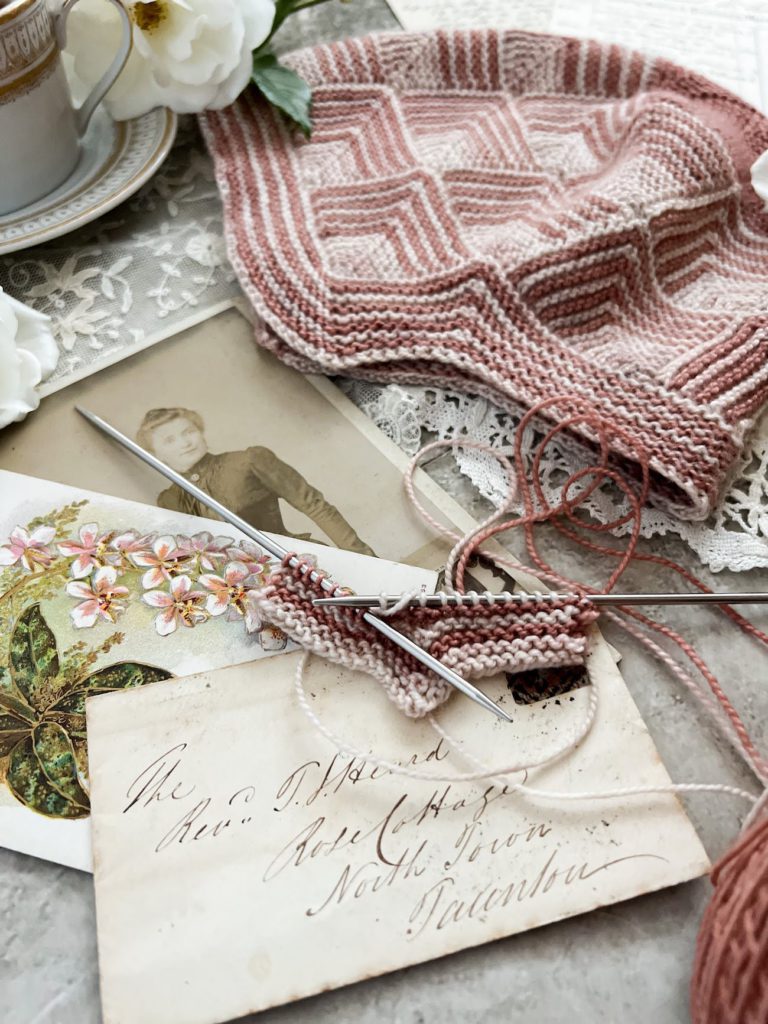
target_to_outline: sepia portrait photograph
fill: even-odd
[[[158,506],[171,512],[217,518],[197,500],[92,428],[76,411],[77,405],[98,414],[184,477],[257,528],[301,543],[314,543],[436,569],[441,567],[450,546],[413,511],[403,489],[403,473],[408,458],[327,379],[307,377],[282,364],[254,342],[253,327],[240,311],[234,308],[45,398],[35,417],[0,434],[0,466],[24,474],[33,463],[36,476]],[[471,523],[465,512],[423,473],[417,475],[418,487],[430,511],[464,529]]]

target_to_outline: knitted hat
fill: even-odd
[[[201,119],[224,201],[229,254],[246,294],[267,325],[259,339],[298,368],[378,380],[444,385],[485,396],[503,407],[517,409],[567,395],[545,414],[557,420],[585,405],[616,425],[615,455],[633,460],[625,438],[634,436],[650,457],[656,499],[688,519],[707,515],[768,393],[768,217],[750,186],[749,167],[768,146],[768,119],[722,88],[666,61],[596,42],[516,32],[475,31],[373,36],[300,51],[289,62],[314,86],[312,141],[300,140],[273,111],[251,94]],[[573,429],[585,441],[595,440],[586,426]]]

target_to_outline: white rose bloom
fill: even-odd
[[[141,0],[126,4],[133,24],[133,47],[125,67],[107,95],[106,104],[112,116],[118,119],[134,118],[157,106],[166,106],[182,114],[229,105],[247,85],[251,75],[252,53],[269,35],[275,12],[275,0]],[[78,95],[94,85],[104,71],[109,55],[118,49],[121,34],[119,13],[103,0],[80,0],[69,16],[67,31],[68,70],[76,79],[74,91]]]
[[[751,175],[752,185],[756,193],[763,199],[766,208],[768,211],[768,151],[765,151],[755,162],[751,168]]]
[[[39,398],[35,389],[42,379],[50,374],[58,362],[59,350],[51,332],[49,318],[12,298],[0,290],[0,428],[22,419],[39,405]]]

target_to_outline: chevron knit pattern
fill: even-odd
[[[589,409],[628,431],[649,455],[656,498],[682,517],[706,516],[768,392],[768,218],[749,185],[749,166],[768,145],[768,120],[717,85],[662,60],[594,42],[515,32],[475,31],[352,39],[295,53],[290,62],[314,87],[312,142],[298,139],[274,112],[252,95],[201,118],[224,202],[230,256],[246,294],[266,324],[259,340],[298,368],[386,381],[443,385],[482,395],[515,411],[563,395],[551,418]],[[635,455],[617,438],[615,455],[631,462]],[[590,428],[573,427],[578,442],[590,441]]]
[[[388,622],[442,662],[466,678],[488,676],[498,673],[583,664],[587,650],[586,630],[597,619],[597,606],[575,595],[548,596],[545,601],[521,601],[507,607],[495,606],[492,613],[481,606],[437,608],[409,607],[387,618]],[[313,597],[329,595],[320,582],[308,578],[314,566],[305,562],[291,568],[284,562],[254,598],[265,620],[277,626],[307,650],[353,670],[365,671],[379,681],[390,698],[407,715],[418,718],[436,709],[452,693],[452,687],[362,620],[362,609],[311,605]]]

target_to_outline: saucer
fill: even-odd
[[[0,217],[0,255],[24,249],[67,233],[107,212],[136,192],[155,172],[167,155],[173,143],[177,127],[177,115],[164,108],[158,108],[132,120],[116,122],[102,109],[97,110],[83,140],[80,160],[71,175],[54,192],[21,209]]]

